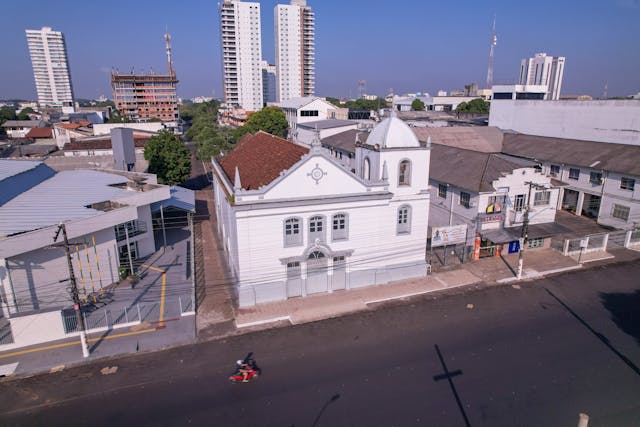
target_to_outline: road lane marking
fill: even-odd
[[[150,265],[142,264],[141,266],[145,268],[153,270],[161,273],[162,275],[161,293],[160,302],[160,307],[159,312],[160,310],[159,318],[158,322],[160,327],[164,328],[164,309],[165,305],[166,287],[166,270],[161,269]]]
[[[37,352],[76,345],[80,345],[80,341],[74,341],[72,342],[68,342],[30,349],[17,351],[0,355],[0,359],[15,356]],[[88,342],[94,342],[100,340],[112,339],[117,338],[134,335],[157,331],[157,328],[152,328],[139,331],[135,331],[113,335],[109,335],[105,337],[96,337],[87,339]]]

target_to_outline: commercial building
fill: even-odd
[[[549,56],[545,53],[536,53],[533,58],[522,59],[520,68],[519,81],[519,85],[542,85],[547,87],[544,100],[558,100],[560,97],[563,75],[565,66],[565,57],[557,57]]]
[[[549,102],[540,100],[504,100],[496,101],[494,92],[494,102],[491,102],[489,120],[489,125],[505,130],[510,130],[524,134],[557,138],[635,145],[640,145],[640,102],[632,100],[562,101]]]
[[[498,129],[483,127],[445,127],[441,128],[414,128],[421,141],[431,141],[431,164],[429,180],[431,195],[429,222],[433,247],[439,247],[443,242],[452,246],[474,247],[470,255],[473,259],[500,255],[501,251],[517,252],[525,213],[529,209],[528,239],[527,248],[549,247],[551,236],[566,230],[554,222],[562,184],[539,170],[535,161],[507,155],[501,152],[502,134]],[[452,235],[456,230],[460,240],[447,241],[436,236],[443,236],[443,231]]]
[[[219,5],[223,74],[223,84],[224,102],[230,107],[238,107],[250,111],[256,111],[262,109],[264,100],[262,70],[260,4],[256,2],[245,2],[238,0],[224,0]]]
[[[430,150],[419,142],[409,127],[395,116],[383,121],[372,131],[367,140],[356,147],[356,172],[351,172],[322,148],[318,139],[310,149],[262,132],[246,136],[225,156],[213,160],[214,177],[213,188],[218,227],[241,307],[320,293],[328,293],[426,275],[425,247],[429,208],[428,176]]]
[[[301,97],[297,98],[292,98],[286,101],[274,104],[284,111],[289,127],[289,138],[296,141],[298,130],[298,125],[304,123],[320,121],[330,119],[336,119],[343,109],[337,107],[323,98],[317,97]]]
[[[315,95],[315,14],[307,4],[306,0],[292,0],[290,5],[277,5],[274,10],[275,30],[275,51],[277,74],[277,101],[282,102],[294,98],[311,96]]]
[[[39,30],[25,30],[32,64],[38,99],[39,107],[61,107],[66,111],[72,112],[74,107],[73,92],[65,41],[63,33],[58,31],[53,31],[51,27],[43,27]]]
[[[560,193],[558,208],[593,218],[600,224],[619,229],[630,229],[640,224],[640,146],[634,145],[606,143],[505,133],[502,152],[537,162],[542,172],[563,183]]]
[[[10,331],[13,343],[1,342],[2,349],[12,348],[69,337],[75,334],[64,321],[64,314],[73,307],[68,281],[70,276],[65,248],[59,245],[62,235],[54,242],[60,224],[64,224],[71,247],[71,261],[78,279],[78,287],[83,298],[121,280],[121,267],[126,268],[139,258],[155,253],[155,244],[151,205],[171,198],[170,187],[156,184],[156,176],[117,171],[73,170],[57,172],[40,161],[0,160],[0,292],[3,315],[2,320],[10,323],[4,331]]]

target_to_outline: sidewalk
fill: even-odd
[[[378,303],[403,299],[432,292],[444,291],[482,282],[491,285],[495,285],[518,282],[516,276],[518,261],[518,253],[499,257],[485,258],[475,262],[469,262],[458,266],[453,270],[433,274],[423,278],[402,281],[381,285],[287,300],[238,309],[235,320],[237,329],[256,330],[290,324],[297,324],[346,315],[350,313],[371,309]],[[620,254],[602,253],[583,254],[580,265],[576,258],[566,257],[553,249],[539,249],[526,252],[524,257],[523,280],[532,280],[550,275],[583,268],[591,262],[599,264],[640,259],[640,252],[622,250]]]
[[[0,375],[23,374],[46,372],[79,363],[103,361],[105,367],[118,364],[105,358],[145,351],[159,350],[171,346],[195,343],[194,323],[198,323],[198,341],[206,340],[258,330],[303,323],[341,316],[359,311],[372,310],[388,301],[408,299],[412,297],[434,292],[447,292],[482,283],[492,286],[514,286],[519,255],[513,254],[502,257],[487,258],[459,265],[453,270],[433,274],[426,277],[318,295],[255,306],[236,310],[234,323],[231,316],[233,312],[227,287],[216,281],[223,280],[224,266],[220,264],[208,267],[206,273],[217,274],[214,284],[211,276],[207,276],[207,297],[197,316],[187,316],[176,319],[166,319],[163,325],[153,322],[90,336],[91,356],[85,360],[82,356],[78,338],[71,339],[0,353]],[[616,262],[640,260],[640,251],[619,250],[608,253],[583,254],[580,265],[575,258],[567,257],[552,249],[540,249],[526,252],[524,258],[524,279],[528,280],[568,271]],[[218,292],[211,292],[211,285]]]

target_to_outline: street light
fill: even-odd
[[[533,187],[537,190],[546,189],[550,188],[549,184],[539,184],[528,181],[524,183],[530,188],[528,190],[527,201],[524,212],[520,241],[518,264],[517,278],[519,281],[522,277],[523,267],[523,257],[526,244],[528,241],[528,236],[529,216],[530,204],[531,188]]]

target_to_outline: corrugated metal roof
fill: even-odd
[[[111,185],[126,183],[127,177],[91,170],[61,171],[40,184],[21,194],[0,207],[0,235],[9,235],[33,230],[57,224],[64,221],[90,217],[96,215],[99,211],[85,207],[91,204],[115,199],[130,194],[126,189],[114,187]]]
[[[35,168],[42,163],[41,161],[19,160],[0,160],[0,181]]]
[[[568,139],[536,136],[521,134],[511,134],[507,133],[504,137],[503,148],[503,153],[521,157],[560,164],[572,165],[599,170],[604,170],[636,176],[640,176],[640,146]]]
[[[45,124],[45,122],[41,120],[6,120],[1,126],[5,128],[10,128],[14,127],[19,128],[19,127],[26,128],[30,128],[43,127]]]
[[[302,97],[292,98],[288,100],[278,103],[277,106],[281,108],[293,109],[297,109],[302,107],[318,99],[322,99],[322,98],[310,96],[311,97]]]
[[[158,203],[153,203],[151,207],[152,212],[158,212],[160,208],[161,203],[163,208],[172,207],[185,211],[191,212],[195,212],[195,191],[179,186],[173,186],[169,189],[171,198]]]
[[[432,143],[489,153],[497,153],[501,152],[502,148],[503,133],[496,127],[454,126],[450,127],[431,128],[427,127],[414,127],[413,131],[421,142],[426,142],[430,136]]]

